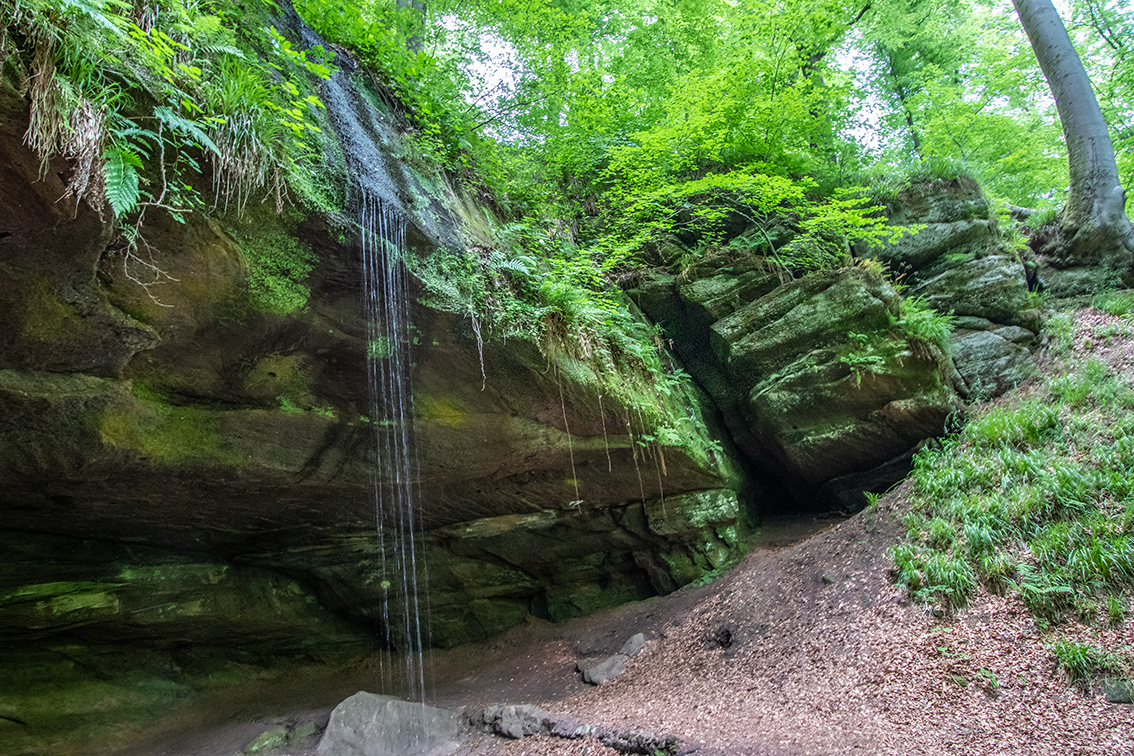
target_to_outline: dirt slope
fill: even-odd
[[[1017,600],[983,594],[957,616],[939,618],[906,600],[904,590],[891,584],[885,550],[900,534],[894,518],[902,497],[900,490],[870,510],[789,549],[757,549],[739,568],[716,584],[560,628],[526,628],[507,637],[486,657],[457,651],[435,659],[442,679],[465,663],[463,679],[438,685],[436,700],[443,705],[474,705],[488,702],[533,703],[593,724],[676,734],[701,754],[1054,754],[1134,754],[1134,707],[1108,704],[1097,689],[1085,693],[1067,685],[1044,646],[1057,636],[1041,634]],[[577,658],[588,653],[613,651],[635,631],[645,631],[651,642],[621,677],[599,688],[585,687],[571,670]],[[594,742],[532,739],[508,743],[484,739],[470,753],[520,755],[614,753]],[[1134,630],[1129,622],[1119,630],[1060,625],[1057,634],[1102,645],[1134,643]],[[500,678],[500,652],[511,658],[508,681]]]

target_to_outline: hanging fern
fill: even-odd
[[[154,115],[167,127],[191,138],[202,147],[219,156],[220,151],[217,145],[206,133],[197,122],[190,120],[178,115],[169,108],[164,106],[154,107]]]
[[[104,153],[105,165],[104,169],[106,185],[105,190],[106,197],[117,217],[122,217],[136,208],[140,198],[140,184],[138,170],[142,165],[141,158],[134,152],[126,148],[110,147]]]

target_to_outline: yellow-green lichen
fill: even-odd
[[[460,428],[468,423],[468,411],[456,398],[445,396],[441,397],[421,396],[415,398],[415,409],[418,416],[422,420],[454,428]]]
[[[191,460],[207,461],[235,465],[239,463],[239,459],[228,447],[219,433],[217,412],[196,407],[170,405],[161,402],[136,399],[132,402],[115,405],[102,412],[98,419],[98,429],[103,443],[118,449],[134,452],[141,457],[160,464],[172,465]]]
[[[75,310],[73,306],[59,299],[54,289],[46,279],[38,277],[32,282],[32,294],[26,297],[21,334],[23,338],[32,341],[47,342],[75,342],[85,328],[85,323]]]
[[[308,394],[311,387],[302,355],[282,355],[277,353],[268,355],[259,359],[245,377],[244,388],[246,393],[255,397],[275,397],[283,395],[296,401]]]

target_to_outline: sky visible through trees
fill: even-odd
[[[898,169],[920,161],[952,161],[973,173],[996,195],[1022,205],[1058,204],[1066,184],[1066,158],[1052,98],[1010,2],[905,1],[876,2],[665,2],[607,3],[467,2],[432,3],[428,51],[463,74],[464,102],[482,111],[485,133],[513,145],[535,140],[552,151],[552,160],[606,162],[611,156],[611,144],[642,143],[684,123],[688,125],[685,142],[702,136],[705,153],[726,163],[756,157],[798,163],[817,158],[851,171],[874,167]],[[1131,175],[1133,73],[1129,52],[1134,12],[1117,0],[1075,0],[1058,6],[1091,76],[1112,131],[1124,178]],[[565,140],[597,147],[593,155],[566,155]],[[723,155],[715,150],[726,145],[738,151]]]

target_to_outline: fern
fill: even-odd
[[[538,267],[538,262],[533,256],[523,255],[512,258],[508,258],[494,250],[489,257],[489,265],[498,272],[506,272],[530,278]]]
[[[154,115],[165,125],[175,131],[186,135],[190,137],[204,148],[219,156],[221,151],[211,138],[204,131],[199,124],[176,114],[169,107],[162,106],[154,108]]]
[[[95,0],[91,2],[84,0],[63,0],[60,4],[60,8],[63,12],[72,11],[76,16],[80,16],[105,30],[115,37],[120,38],[125,36],[123,28],[127,23],[122,11],[132,11],[132,6],[120,0],[106,0],[102,2]],[[105,7],[108,5],[119,8],[115,10]]]
[[[104,151],[105,167],[105,189],[106,197],[116,215],[120,217],[132,211],[137,205],[140,198],[140,183],[137,169],[141,167],[142,163],[138,155],[129,149],[113,147]]]
[[[206,42],[201,45],[201,49],[208,53],[217,56],[222,55],[228,55],[243,60],[248,60],[242,50],[231,45],[216,43],[210,43]]]

